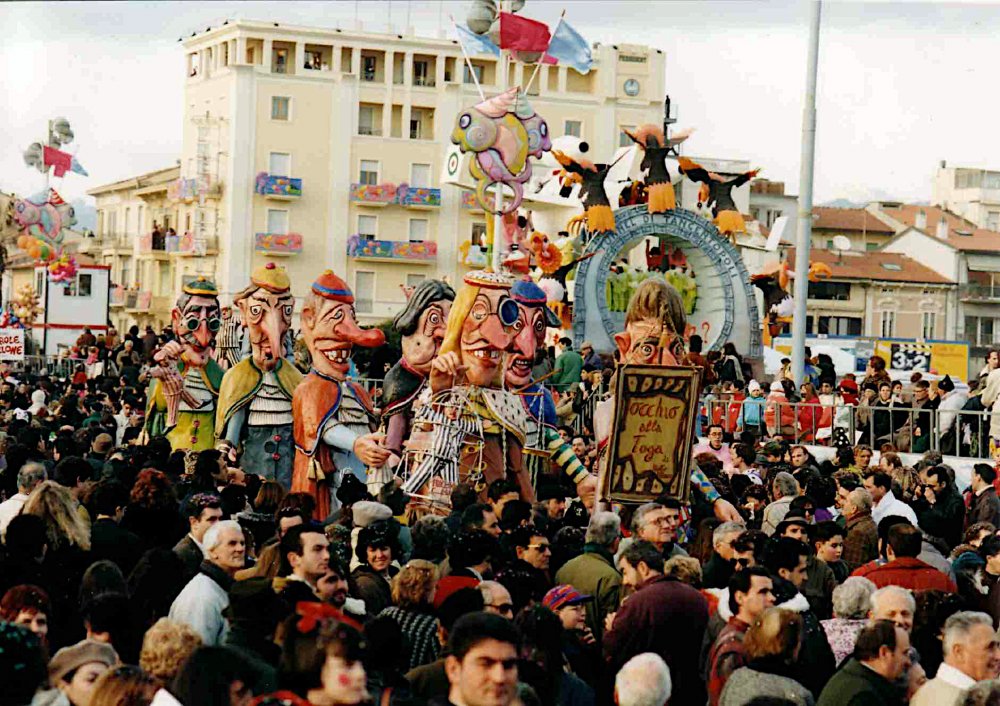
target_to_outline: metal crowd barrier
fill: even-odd
[[[994,415],[993,411],[949,410],[930,410],[903,406],[879,407],[783,402],[768,405],[762,398],[760,424],[748,427],[740,424],[740,412],[746,401],[703,399],[698,413],[702,436],[706,433],[708,424],[721,424],[726,431],[735,434],[748,430],[770,438],[778,438],[798,444],[832,445],[836,428],[844,429],[851,445],[866,444],[877,450],[882,444],[891,443],[900,451],[919,453],[935,450],[947,455],[979,459],[990,459],[990,423]],[[781,424],[781,412],[791,408],[794,425]],[[772,406],[776,428],[767,427],[764,412]],[[921,434],[913,433],[919,427]]]

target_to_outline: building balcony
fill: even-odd
[[[152,304],[152,292],[147,290],[128,290],[125,294],[125,310],[129,312],[148,312]]]
[[[363,136],[382,136],[382,132],[380,128],[375,127],[367,125],[359,125],[358,130],[358,135]]]
[[[291,256],[301,253],[303,245],[301,234],[295,233],[255,233],[254,252],[274,256]]]
[[[162,254],[163,259],[167,256],[166,244],[167,236],[162,233],[157,234],[147,233],[139,237],[139,254],[153,254],[158,260]]]
[[[995,302],[1000,301],[1000,284],[995,285],[983,284],[967,284],[961,285],[958,289],[961,300],[966,301]]]
[[[413,81],[413,86],[418,87],[427,87],[432,88],[436,86],[436,82],[434,78],[430,77],[414,76]]]
[[[481,214],[486,212],[484,210],[477,200],[473,191],[463,190],[461,192],[461,200],[460,205],[463,210],[466,210],[472,213]]]
[[[433,241],[394,241],[373,239],[365,235],[356,234],[349,237],[347,243],[347,255],[355,260],[380,262],[387,261],[411,264],[432,264],[436,262],[437,256],[437,243]]]
[[[190,257],[203,256],[211,254],[218,254],[216,237],[197,237],[190,233],[185,233],[179,236],[167,236],[165,240],[165,250],[172,255],[183,257]]]
[[[271,175],[266,172],[261,172],[257,174],[255,186],[255,193],[274,200],[294,200],[300,198],[302,194],[302,179],[283,176]]]
[[[112,308],[120,308],[125,306],[126,298],[126,290],[121,284],[112,288],[109,295],[109,306]]]
[[[355,183],[351,185],[350,201],[363,206],[374,207],[384,207],[392,204],[399,205],[416,210],[427,210],[439,208],[441,204],[441,190],[437,188],[411,187],[405,183],[397,185],[389,183],[374,185]]]

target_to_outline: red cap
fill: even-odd
[[[846,379],[841,381],[840,385],[840,389],[849,391],[853,393],[858,393],[858,385],[854,380]]]
[[[316,294],[322,297],[330,300],[344,302],[350,304],[354,304],[354,298],[352,293],[347,284],[339,277],[330,270],[325,270],[312,285],[312,291]]]
[[[433,604],[435,609],[439,609],[440,607],[447,598],[462,588],[476,588],[480,582],[476,579],[472,577],[454,576],[449,575],[440,579],[437,585],[434,597]]]

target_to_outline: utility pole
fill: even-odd
[[[816,123],[816,94],[821,6],[820,0],[815,0],[810,7],[810,35],[808,52],[805,103],[803,113],[797,238],[795,264],[794,311],[792,326],[792,373],[796,385],[801,385],[804,377],[808,281],[812,226],[813,188]]]

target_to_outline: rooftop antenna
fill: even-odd
[[[670,145],[669,132],[671,126],[677,122],[676,114],[672,114],[671,110],[672,106],[670,96],[666,94],[664,101],[664,108],[663,131],[665,144],[669,149],[669,154],[678,155],[677,147]]]

